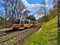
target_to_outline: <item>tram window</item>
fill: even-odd
[[[33,24],[36,24],[36,22],[33,22]]]
[[[19,24],[19,20],[14,20],[13,24]]]
[[[30,22],[26,21],[25,20],[25,24],[28,24]]]

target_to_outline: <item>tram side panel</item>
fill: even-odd
[[[24,21],[25,23],[24,24],[24,28],[29,28],[30,27],[29,22],[30,21]]]

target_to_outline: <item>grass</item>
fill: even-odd
[[[57,16],[55,17],[49,21],[45,23],[44,24],[44,25],[41,31],[39,31],[32,35],[28,41],[27,41],[26,45],[57,45],[58,44],[57,39],[58,32],[57,34],[58,31],[57,26]]]

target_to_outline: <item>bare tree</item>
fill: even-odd
[[[39,15],[43,14],[44,16],[44,6],[42,6],[38,8],[40,9],[37,11],[37,14]]]
[[[20,1],[22,0],[1,0],[5,3],[0,3],[4,8],[5,10],[5,23],[7,19],[11,20],[10,19],[12,20],[15,15],[15,19],[17,15],[17,19],[19,16],[20,15],[22,15],[22,10],[25,8],[22,2]]]
[[[29,10],[25,10],[23,14],[23,16],[24,14],[26,18],[27,18],[30,12]]]

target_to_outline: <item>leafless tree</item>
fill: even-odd
[[[29,10],[25,10],[23,14],[23,15],[27,18],[30,12]]]
[[[3,1],[3,3],[0,3],[4,7],[5,10],[4,11],[5,11],[5,21],[7,18],[8,20],[12,20],[13,19],[13,16],[16,16],[19,17],[19,15],[21,15],[22,14],[22,11],[25,8],[22,2],[21,2],[21,0],[2,0]],[[6,22],[6,21],[5,22]]]

